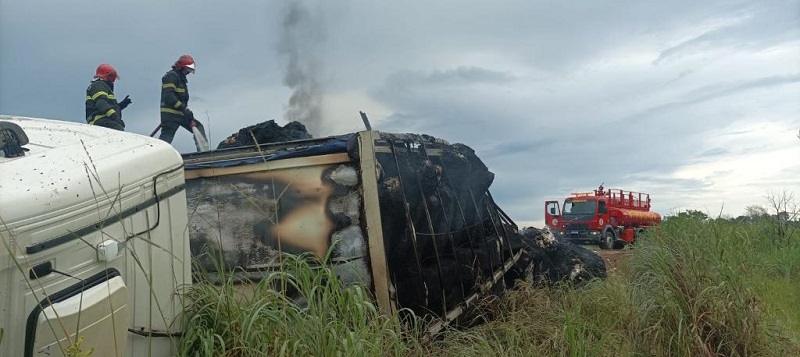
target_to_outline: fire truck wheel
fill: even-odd
[[[636,243],[636,242],[645,232],[643,228],[639,228],[635,231],[634,238],[634,243]]]
[[[600,247],[602,249],[613,249],[614,247],[615,242],[616,238],[613,230],[611,229],[606,229],[603,234],[603,238],[601,242]]]

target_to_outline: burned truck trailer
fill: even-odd
[[[181,343],[193,277],[213,280],[236,276],[252,281],[280,266],[281,252],[326,255],[343,280],[368,286],[383,313],[414,311],[421,315],[438,318],[427,331],[432,332],[455,319],[476,298],[517,278],[580,281],[606,275],[602,260],[580,247],[556,241],[547,231],[528,228],[521,232],[494,203],[488,190],[494,176],[468,147],[420,135],[399,135],[369,131],[344,136],[229,149],[181,156],[166,142],[145,136],[72,122],[0,115],[0,288],[0,356],[67,355],[82,348],[104,356],[175,355]],[[249,129],[225,141],[242,143],[241,136],[259,138]]]
[[[494,176],[469,147],[422,135],[366,131],[343,136],[296,141],[184,155],[191,251],[199,263],[196,267],[211,277],[223,272],[236,272],[251,279],[279,266],[281,252],[296,253],[310,252],[321,258],[330,253],[330,263],[345,281],[361,283],[370,288],[381,311],[388,314],[407,307],[419,315],[440,317],[443,324],[451,322],[475,299],[503,282],[503,277],[520,257],[521,249],[512,249],[510,234],[516,234],[518,227],[497,207],[488,190]]]

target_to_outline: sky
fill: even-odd
[[[618,1],[395,1],[146,1],[125,2],[0,0],[0,113],[83,122],[85,91],[99,63],[111,63],[121,75],[114,88],[118,98],[129,95],[134,103],[123,112],[127,131],[148,135],[159,123],[160,78],[181,54],[192,54],[198,71],[189,77],[190,107],[206,127],[213,145],[245,126],[273,119],[281,125],[299,119],[316,138],[364,130],[358,111],[365,111],[376,131],[423,133],[472,147],[496,176],[491,191],[496,201],[520,226],[543,225],[544,202],[599,186],[650,193],[654,211],[667,215],[691,209],[714,215],[739,216],[750,205],[766,205],[769,193],[800,192],[800,0]],[[178,132],[173,144],[181,153],[194,150],[189,132]]]

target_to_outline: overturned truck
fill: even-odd
[[[408,308],[419,315],[439,317],[438,326],[451,323],[479,296],[493,290],[502,290],[507,283],[543,268],[532,265],[535,256],[548,253],[539,243],[520,234],[515,224],[495,203],[489,191],[494,176],[469,147],[444,141],[427,135],[399,134],[368,131],[342,136],[258,145],[184,155],[191,249],[207,279],[229,271],[252,280],[279,266],[280,252],[297,253],[310,252],[321,258],[328,256],[338,274],[346,281],[370,286],[380,310],[387,314]]]
[[[183,332],[187,287],[193,282],[190,261],[196,277],[214,280],[233,275],[251,281],[279,265],[280,252],[307,253],[328,257],[343,280],[368,286],[382,312],[393,313],[405,308],[438,320],[429,331],[453,321],[476,298],[515,279],[535,274],[578,279],[587,275],[587,260],[538,230],[519,231],[494,202],[488,190],[494,176],[468,147],[420,135],[398,135],[369,131],[337,137],[298,140],[273,144],[222,149],[181,157],[169,144],[149,137],[71,122],[0,115],[0,306],[0,356],[68,355],[82,344],[102,356],[174,355]],[[248,130],[226,142],[246,142],[242,135],[264,142]],[[555,270],[553,261],[565,263]]]

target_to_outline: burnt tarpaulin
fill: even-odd
[[[519,231],[519,235],[511,235],[511,241],[512,249],[521,249],[523,254],[509,275],[516,278],[523,279],[538,285],[544,284],[549,285],[561,282],[581,283],[596,278],[605,278],[607,274],[605,263],[601,257],[582,246],[563,241],[557,240],[547,228],[539,229],[532,227],[527,227]]]
[[[402,308],[408,308],[419,314],[443,315],[478,291],[480,283],[491,281],[495,272],[500,271],[513,254],[506,235],[506,227],[514,224],[500,214],[488,190],[495,176],[467,145],[453,144],[426,135],[381,133],[381,138],[376,145],[376,158],[380,166],[379,187],[381,216],[388,263],[397,304]]]
[[[209,168],[228,167],[252,164],[262,162],[293,158],[303,157],[343,152],[347,152],[347,147],[350,136],[345,134],[345,136],[333,137],[315,141],[313,143],[305,143],[301,146],[297,147],[284,147],[272,148],[268,146],[264,148],[267,151],[261,150],[255,146],[248,147],[250,155],[241,155],[226,159],[208,160],[192,162],[186,162],[186,169],[189,170],[203,168]],[[216,152],[218,157],[222,157],[226,150]]]

